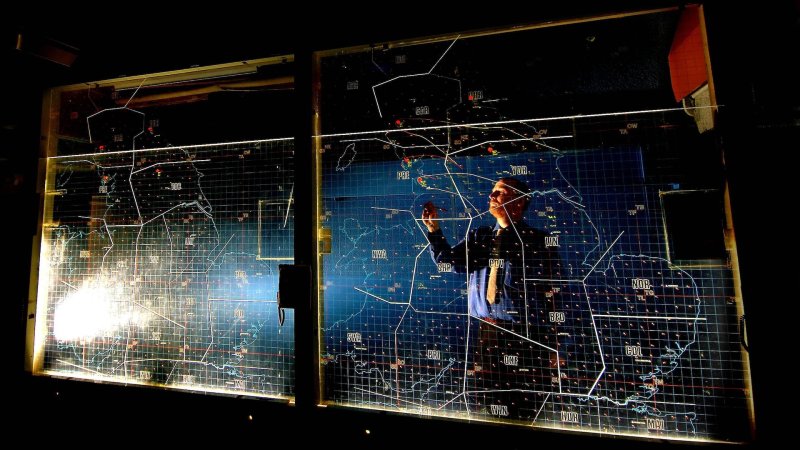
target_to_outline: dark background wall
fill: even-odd
[[[0,51],[2,91],[0,106],[0,234],[3,257],[1,309],[5,391],[0,396],[13,418],[2,427],[27,432],[32,441],[79,439],[99,445],[110,445],[128,440],[155,445],[209,439],[269,446],[273,440],[312,441],[352,447],[445,446],[469,444],[488,436],[506,448],[529,448],[542,445],[599,445],[596,437],[350,411],[296,408],[272,402],[35,378],[23,372],[24,342],[31,246],[36,227],[39,200],[35,192],[38,160],[42,90],[50,86],[290,53],[307,61],[310,49],[322,49],[478,28],[546,20],[630,9],[632,2],[590,7],[555,2],[522,11],[517,8],[454,11],[443,14],[406,5],[380,13],[352,5],[335,10],[284,11],[274,15],[256,15],[246,10],[206,11],[201,19],[189,17],[199,11],[166,14],[151,10],[104,12],[100,21],[94,12],[77,11],[6,15],[0,20]],[[793,200],[788,194],[794,170],[786,163],[799,146],[800,116],[796,64],[800,26],[797,1],[735,7],[712,1],[706,8],[711,54],[719,102],[725,106],[719,122],[730,183],[749,335],[759,444],[777,441],[790,427],[794,383],[786,361],[794,358],[792,329],[796,326],[796,296],[790,273]],[[14,49],[16,35],[56,39],[79,49],[79,57],[71,67],[61,66]],[[154,429],[164,430],[166,438],[129,438]],[[298,122],[308,122],[308,109],[301,104],[296,111]],[[309,75],[298,73],[298,97],[308,98],[301,81]],[[633,448],[642,442],[616,439],[614,445]],[[366,14],[371,20],[354,18]]]

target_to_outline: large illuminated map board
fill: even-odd
[[[741,299],[736,291],[737,269],[730,259],[736,244],[726,237],[720,157],[691,117],[703,109],[677,107],[670,98],[666,57],[669,48],[655,31],[674,28],[677,15],[655,15],[481,37],[455,36],[421,45],[373,47],[358,51],[325,54],[321,57],[320,226],[332,239],[320,252],[321,369],[327,403],[421,414],[615,434],[702,440],[746,439],[749,419],[744,368],[737,327]],[[513,194],[530,202],[508,245],[517,245],[511,266],[491,254],[494,221],[488,201],[497,181],[510,177],[524,182],[528,189]],[[519,299],[514,311],[486,315],[472,304],[490,282],[493,263],[503,268],[505,295]],[[435,205],[444,239],[461,254],[440,260],[422,216],[425,206]],[[504,308],[486,295],[484,309]]]

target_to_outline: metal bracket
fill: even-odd
[[[743,348],[749,353],[749,345],[747,335],[746,320],[746,316],[742,315],[739,320],[739,330],[740,342]]]
[[[300,306],[299,301],[305,300],[310,302],[311,294],[311,273],[310,266],[306,265],[282,265],[279,265],[279,286],[277,296],[279,316],[279,322],[282,327],[285,316],[285,309],[294,309]]]

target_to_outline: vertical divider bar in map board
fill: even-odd
[[[322,334],[322,326],[324,314],[324,292],[321,288],[323,281],[323,267],[322,252],[329,243],[325,241],[321,218],[322,210],[322,203],[321,199],[323,187],[321,165],[321,124],[320,97],[321,93],[320,72],[321,58],[319,52],[310,52],[309,58],[311,62],[309,71],[311,79],[310,85],[311,133],[311,159],[313,186],[311,192],[313,199],[311,199],[313,244],[313,260],[311,295],[313,318],[314,338],[312,343],[315,386],[314,387],[314,404],[319,405],[323,404],[324,380],[321,373],[320,366]]]
[[[315,109],[314,101],[316,93],[313,78],[314,55],[306,45],[301,44],[295,47],[295,89],[296,97],[293,112],[297,161],[296,208],[295,263],[304,268],[308,267],[307,277],[296,281],[305,285],[297,287],[300,294],[295,301],[296,385],[296,405],[302,414],[312,414],[319,402],[319,386],[318,341],[319,337],[317,305],[316,274],[317,199],[316,164],[314,141]]]

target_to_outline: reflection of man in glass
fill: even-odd
[[[430,251],[436,263],[450,263],[456,273],[468,273],[468,295],[469,315],[479,319],[478,342],[474,354],[474,368],[478,385],[475,391],[480,393],[488,405],[486,413],[501,418],[524,419],[530,416],[525,410],[528,398],[550,383],[551,372],[547,370],[555,360],[554,355],[539,344],[544,317],[542,307],[533,307],[540,304],[559,265],[558,254],[545,246],[545,233],[527,225],[522,219],[530,201],[530,193],[527,185],[519,179],[509,177],[501,179],[495,184],[489,197],[489,212],[497,219],[494,228],[483,226],[469,231],[466,239],[451,247],[439,226],[437,207],[430,202],[425,205],[422,220],[429,232]]]

